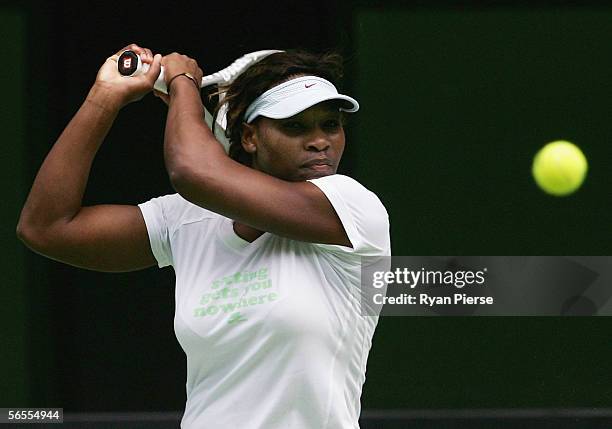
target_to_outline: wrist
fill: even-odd
[[[166,85],[168,89],[168,94],[170,95],[172,91],[171,90],[174,84],[178,82],[184,82],[178,85],[182,85],[189,80],[195,87],[199,92],[200,86],[195,77],[191,73],[185,72],[186,73],[181,73],[174,76],[169,80]]]
[[[94,104],[110,113],[116,113],[126,104],[122,97],[114,91],[112,86],[108,85],[103,82],[96,82],[90,90],[86,98],[86,101]]]

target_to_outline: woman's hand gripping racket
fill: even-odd
[[[271,54],[282,51],[276,50],[263,50],[246,54],[236,60],[227,67],[215,73],[202,77],[200,88],[215,84],[221,84],[225,85],[229,84],[248,67],[258,62]],[[149,69],[149,65],[141,61],[140,56],[130,50],[125,50],[119,57],[118,62],[118,70],[121,75],[126,76],[135,76],[145,72]],[[167,89],[164,78],[164,67],[162,66],[160,74],[155,84],[154,88],[159,91],[167,94]]]
[[[278,50],[262,50],[246,54],[232,62],[229,66],[219,71],[209,75],[203,76],[200,86],[202,88],[212,85],[229,85],[243,72],[249,67],[270,55],[277,52],[283,52]],[[143,63],[138,54],[130,50],[126,50],[119,57],[117,61],[118,70],[120,74],[126,77],[135,76],[146,72],[149,68],[149,64]],[[221,110],[218,115],[216,121],[217,126],[213,127],[213,115],[205,108],[205,117],[206,123],[214,130],[216,138],[224,145],[227,151],[230,145],[225,136],[226,123],[225,109]],[[162,66],[161,71],[154,85],[154,89],[160,92],[168,94],[164,72],[164,67]]]

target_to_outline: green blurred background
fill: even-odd
[[[469,8],[393,8],[359,8],[353,16],[357,63],[353,71],[355,92],[363,107],[354,123],[356,142],[355,173],[362,182],[371,185],[389,209],[394,255],[611,255],[612,243],[608,239],[612,178],[608,169],[612,154],[611,61],[612,9],[523,7]],[[364,395],[366,406],[384,408],[419,407],[550,407],[611,406],[612,396],[610,368],[612,324],[610,318],[414,318],[382,318],[370,358]],[[590,171],[582,190],[569,198],[548,197],[537,188],[530,174],[532,157],[541,146],[556,139],[568,139],[581,147],[590,161]]]
[[[243,53],[257,49],[301,47],[319,50],[337,46],[347,57],[346,89],[361,102],[361,111],[349,120],[347,152],[342,169],[379,194],[390,214],[394,255],[612,255],[608,234],[611,177],[606,167],[612,158],[610,113],[612,9],[585,4],[572,7],[539,4],[473,7],[460,3],[400,6],[400,2],[294,4],[281,7],[261,3],[245,6],[230,2],[200,11],[175,7],[154,10],[138,3],[110,8],[102,3],[13,2],[0,7],[0,25],[5,55],[1,74],[6,97],[2,117],[5,147],[0,170],[8,189],[2,216],[3,253],[0,264],[4,277],[0,406],[56,406],[71,411],[181,410],[184,405],[185,361],[172,330],[174,273],[169,269],[120,274],[95,273],[58,264],[30,252],[14,237],[20,210],[41,161],[83,99],[103,58],[133,40],[167,53],[176,49],[193,55],[210,71],[223,67]],[[606,407],[612,405],[612,322],[610,318],[392,317],[380,319],[370,356],[362,408]],[[164,171],[161,144],[165,110],[152,96],[124,110],[96,159],[84,203],[137,203],[172,191]],[[569,198],[551,198],[537,189],[530,175],[531,158],[542,145],[556,139],[569,139],[583,148],[591,167],[583,189]]]

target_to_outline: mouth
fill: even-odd
[[[301,172],[300,176],[301,180],[308,179],[312,179],[326,176],[331,175],[335,173],[335,169],[334,165],[330,159],[326,158],[316,158],[308,161],[304,163],[300,166]]]
[[[311,172],[307,175],[314,177],[319,177],[328,175],[334,173],[334,169],[332,164],[330,160],[325,158],[326,159],[314,159],[302,164],[302,168],[304,168]]]
[[[332,163],[329,159],[325,158],[316,158],[318,159],[313,159],[302,164],[302,167],[314,169],[319,170],[324,170],[328,169],[332,167]]]

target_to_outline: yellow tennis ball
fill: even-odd
[[[588,168],[587,160],[583,153],[577,146],[570,142],[560,140],[549,143],[539,150],[534,158],[532,166],[532,173],[535,180],[539,187],[545,192],[555,196],[566,196],[576,191],[584,181]]]

